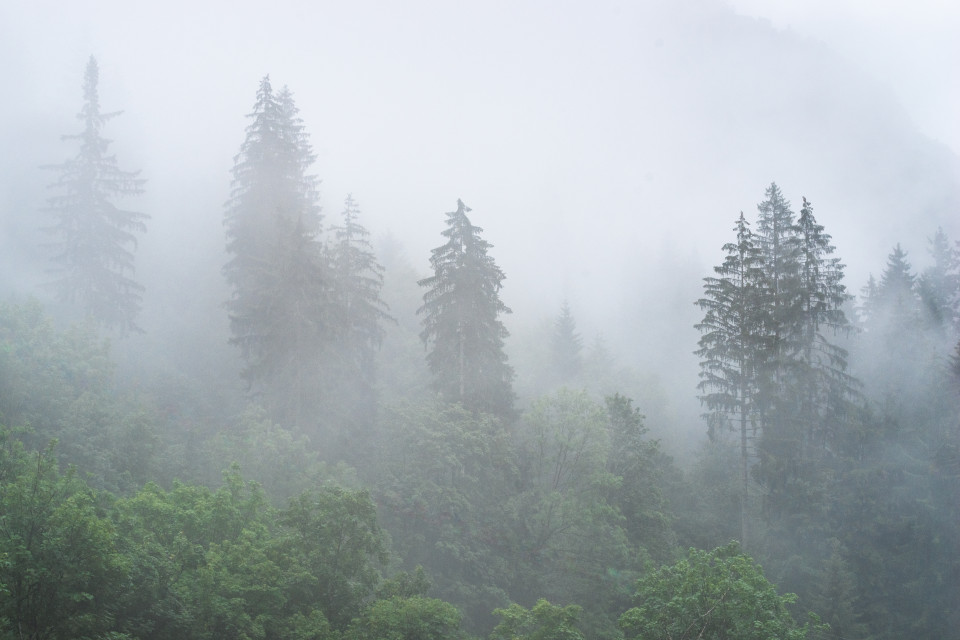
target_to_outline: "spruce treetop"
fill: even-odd
[[[83,87],[84,104],[77,117],[84,124],[81,133],[62,136],[64,140],[79,141],[79,150],[76,156],[62,164],[45,167],[58,172],[58,180],[50,186],[57,194],[48,199],[47,211],[54,221],[44,230],[54,238],[50,243],[55,280],[50,284],[58,300],[73,304],[88,318],[98,325],[123,332],[141,330],[135,321],[141,307],[143,287],[132,279],[137,235],[146,231],[147,214],[119,208],[117,200],[142,193],[145,180],[139,177],[139,171],[125,171],[120,169],[115,155],[108,154],[110,141],[102,136],[103,125],[121,112],[105,113],[101,112],[98,88],[100,68],[92,55],[85,69]]]

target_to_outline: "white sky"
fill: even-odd
[[[890,85],[920,130],[927,135],[950,146],[954,152],[960,154],[960,2],[951,0],[729,0],[730,5],[742,14],[769,20],[773,26],[822,41],[879,80]]]

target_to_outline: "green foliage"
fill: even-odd
[[[84,125],[83,132],[63,138],[80,142],[80,150],[76,157],[62,164],[49,167],[59,174],[58,180],[52,186],[58,193],[49,199],[47,210],[53,219],[53,224],[46,229],[51,235],[55,279],[52,287],[59,301],[75,304],[83,316],[97,325],[122,331],[140,331],[135,321],[141,305],[143,287],[130,278],[134,269],[134,250],[137,244],[136,232],[146,232],[147,215],[118,208],[116,201],[126,196],[140,194],[145,181],[137,177],[139,173],[120,170],[115,156],[106,153],[110,142],[101,135],[104,124],[121,112],[103,113],[100,108],[98,91],[99,69],[96,61],[91,55],[84,76],[84,105],[78,116]]]
[[[703,444],[691,466],[684,475],[683,480],[669,487],[672,511],[676,516],[673,522],[673,529],[679,545],[704,549],[714,548],[741,535],[741,522],[740,511],[742,486],[739,469],[740,453],[738,443],[732,443],[727,439],[720,438]]]
[[[606,410],[609,423],[611,447],[607,462],[607,470],[620,480],[609,491],[608,502],[617,507],[623,517],[623,526],[631,543],[638,548],[643,548],[656,558],[662,560],[667,558],[673,549],[674,543],[669,506],[662,489],[664,473],[671,463],[660,451],[659,442],[648,438],[644,417],[629,398],[616,394],[605,399]]]
[[[209,470],[226,468],[236,463],[246,477],[259,483],[274,504],[281,504],[312,487],[327,485],[355,487],[359,484],[355,470],[343,463],[331,464],[322,461],[312,442],[305,435],[298,435],[271,420],[260,405],[250,405],[240,417],[239,423],[229,430],[220,432],[206,442],[201,453],[209,466]],[[211,475],[202,479],[212,485],[218,479]]]
[[[418,565],[412,573],[400,571],[382,582],[378,587],[376,593],[377,599],[400,598],[412,598],[416,596],[425,596],[431,586],[431,582],[427,577],[423,567]]]
[[[584,392],[562,389],[556,393],[536,401],[518,425],[517,463],[520,473],[518,490],[505,498],[505,517],[509,527],[513,577],[510,590],[511,597],[522,602],[541,597],[583,604],[598,618],[587,621],[591,631],[598,633],[618,612],[609,611],[626,603],[639,549],[630,547],[624,527],[625,521],[616,503],[609,500],[623,480],[608,469],[610,454],[610,434],[607,410]]]
[[[0,585],[4,593],[0,601],[0,636],[23,638],[62,638],[95,637],[110,630],[117,597],[122,593],[127,567],[125,559],[118,549],[116,533],[110,521],[103,516],[99,497],[70,471],[60,475],[51,445],[41,452],[29,453],[5,430],[0,430]]]
[[[277,542],[277,550],[282,553],[282,566],[287,573],[287,589],[292,604],[302,607],[315,607],[321,610],[334,628],[343,629],[358,615],[364,602],[373,594],[380,577],[375,565],[387,563],[385,540],[377,522],[375,507],[366,491],[351,492],[338,488],[327,488],[304,493],[291,501],[288,507],[278,514],[279,523],[285,528],[285,533]]]
[[[159,445],[154,418],[146,408],[119,395],[113,381],[115,367],[110,358],[108,345],[88,329],[80,326],[58,331],[36,300],[23,302],[0,302],[0,422],[30,428],[20,436],[30,448],[42,448],[52,439],[58,440],[58,455],[64,461],[77,466],[97,486],[117,490],[127,490],[149,478],[154,472]]]
[[[393,597],[377,600],[371,606],[344,636],[348,640],[455,640],[464,636],[460,630],[461,614],[453,605],[436,599],[419,596],[405,597]]]
[[[740,640],[766,640],[773,638],[796,640],[807,637],[808,632],[823,630],[817,621],[798,626],[791,617],[787,607],[796,600],[792,594],[779,595],[750,557],[741,553],[739,545],[734,542],[709,552],[691,549],[687,557],[673,565],[660,568],[639,580],[636,593],[637,605],[620,616],[620,625],[627,640],[679,640],[701,638]]]
[[[465,616],[465,626],[472,629],[487,620],[493,608],[506,603],[504,576],[509,575],[509,564],[502,551],[507,541],[503,512],[504,497],[515,477],[508,435],[501,422],[492,416],[472,413],[457,405],[423,403],[417,406],[394,407],[387,415],[391,429],[384,433],[384,447],[377,461],[378,475],[376,493],[382,523],[391,533],[394,549],[407,566],[422,565],[437,581],[433,590],[439,596],[460,606]]]
[[[376,522],[374,506],[365,493],[326,488],[304,493],[292,500],[287,508],[278,512],[270,508],[258,486],[243,480],[234,470],[224,474],[224,484],[216,491],[178,483],[168,492],[149,484],[135,496],[119,502],[113,515],[130,560],[132,589],[123,597],[117,619],[122,628],[141,638],[329,638],[342,631],[362,612],[380,578],[376,567],[386,561],[384,537]]]
[[[815,597],[811,600],[824,622],[829,625],[831,634],[837,637],[850,639],[868,637],[867,628],[859,619],[858,611],[862,609],[858,605],[855,577],[844,557],[844,551],[838,539],[832,539],[831,544],[831,553],[820,572],[820,584]]]
[[[578,628],[578,619],[582,611],[581,607],[574,605],[563,606],[553,605],[544,599],[540,599],[529,611],[516,603],[507,608],[494,610],[494,614],[500,618],[500,622],[490,635],[490,640],[584,640],[585,636]]]

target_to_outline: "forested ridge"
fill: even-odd
[[[721,263],[703,276],[698,343],[671,345],[700,359],[700,385],[688,392],[703,414],[703,442],[694,456],[674,457],[658,436],[676,427],[655,382],[617,358],[601,336],[584,339],[569,301],[557,305],[551,326],[512,341],[501,291],[510,283],[477,213],[453,193],[448,212],[436,211],[437,245],[422,273],[363,226],[362,202],[347,194],[340,212],[322,211],[310,137],[291,91],[261,79],[233,167],[224,219],[222,335],[211,318],[198,318],[190,345],[217,341],[203,375],[139,358],[141,301],[151,293],[135,281],[136,238],[149,233],[149,216],[126,209],[149,184],[111,155],[101,131],[114,114],[99,112],[97,62],[91,58],[86,71],[76,157],[56,170],[47,216],[52,288],[0,303],[0,638],[531,639],[622,638],[958,638],[960,574],[960,243],[931,228],[928,267],[915,271],[906,248],[894,245],[881,272],[864,283],[846,282],[844,261],[829,235],[831,208],[800,196],[799,211],[776,183],[765,186],[755,217],[717,210],[732,221]]]

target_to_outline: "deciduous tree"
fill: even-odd
[[[786,640],[802,640],[811,632],[823,631],[824,627],[816,619],[801,626],[794,621],[787,607],[797,599],[793,594],[780,595],[749,556],[743,555],[737,542],[709,551],[691,549],[686,559],[649,573],[639,580],[636,593],[637,606],[624,613],[619,620],[626,640],[692,640],[700,638],[719,640],[767,640],[771,638]]]

